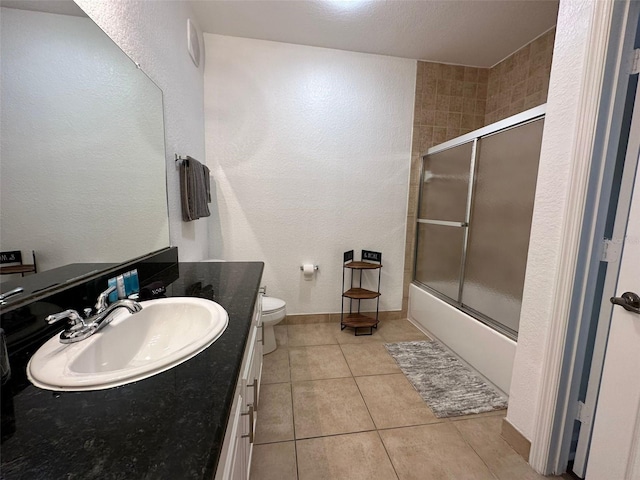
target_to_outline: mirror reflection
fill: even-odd
[[[0,77],[0,251],[21,251],[23,258],[31,263],[32,250],[36,257],[38,272],[77,262],[120,262],[169,245],[162,92],[73,2],[2,2],[0,21],[1,70]],[[1,280],[19,280],[19,275],[2,275]],[[34,7],[34,3],[39,9],[48,8],[47,12],[21,9]]]

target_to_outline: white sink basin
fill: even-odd
[[[79,391],[107,389],[147,378],[169,369],[193,357],[205,349],[221,336],[228,324],[228,314],[218,303],[198,298],[176,297],[142,302],[143,309],[133,315],[123,308],[116,310],[112,322],[90,337],[77,343],[61,344],[58,334],[46,342],[31,358],[27,367],[27,375],[33,384],[43,389],[63,391]]]

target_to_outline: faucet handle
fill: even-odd
[[[45,321],[50,325],[62,320],[67,319],[69,320],[69,325],[74,326],[80,324],[85,325],[85,323],[81,316],[74,310],[69,309],[62,312],[55,314],[49,315],[45,317]]]
[[[95,307],[96,313],[100,313],[106,309],[108,297],[112,292],[116,290],[116,287],[112,285],[104,291],[99,295]]]

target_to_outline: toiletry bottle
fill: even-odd
[[[131,283],[132,293],[139,293],[140,291],[139,281],[137,269],[135,269],[131,271]]]
[[[126,298],[126,294],[123,275],[118,275],[116,278],[116,282],[118,299],[124,299]]]
[[[131,272],[129,271],[130,272],[126,272],[123,274],[125,293],[125,298],[128,298],[133,292],[132,293],[131,282]]]
[[[115,277],[108,279],[108,287],[112,287],[110,286],[116,287],[109,295],[108,299],[109,303],[113,303],[114,302],[118,299],[117,284],[116,277]]]

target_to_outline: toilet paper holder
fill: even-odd
[[[314,271],[315,271],[319,270],[319,266],[318,265],[314,265]],[[302,271],[304,270],[304,266],[300,266],[300,270]]]

